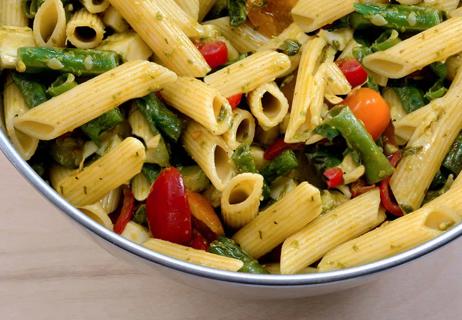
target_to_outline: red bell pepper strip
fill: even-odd
[[[205,238],[204,238],[200,232],[193,228],[192,235],[191,247],[195,249],[207,251],[209,244]]]
[[[272,145],[268,147],[264,154],[264,159],[269,161],[272,160],[278,156],[282,153],[287,150],[303,150],[304,146],[304,144],[303,143],[291,144],[285,143],[283,138],[276,140]]]
[[[368,79],[368,75],[366,71],[362,66],[360,62],[353,58],[351,59],[343,59],[336,61],[336,63],[350,84],[353,88],[361,85],[365,83]]]
[[[240,103],[242,99],[243,94],[242,93],[238,93],[240,94],[237,94],[227,98],[227,99],[233,110],[237,108]]]
[[[383,207],[394,216],[399,217],[403,216],[403,212],[399,206],[393,198],[390,186],[390,182],[391,176],[381,181],[379,188],[380,188],[380,195]],[[393,167],[396,167],[401,158],[401,154],[399,151],[394,153],[388,158]]]
[[[114,226],[114,233],[121,234],[124,230],[128,222],[132,220],[135,210],[135,200],[130,188],[125,186],[123,189],[123,202],[121,210],[119,215]]]
[[[227,63],[228,61],[228,51],[227,47],[225,43],[221,41],[215,41],[211,42],[200,42],[196,43],[196,46],[203,56],[206,61],[212,69],[214,69]]]
[[[327,183],[328,188],[331,189],[335,188],[343,184],[344,180],[343,179],[343,171],[341,168],[337,167],[333,167],[325,170],[323,174],[327,179],[326,183]]]
[[[183,245],[188,245],[191,243],[192,233],[191,211],[187,199],[184,185],[182,177],[178,169],[174,168],[167,168],[162,171],[152,187],[146,202],[146,208],[149,227],[154,237],[160,239]]]

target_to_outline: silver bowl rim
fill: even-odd
[[[70,204],[42,179],[22,158],[12,145],[4,131],[0,129],[0,149],[21,175],[54,205],[62,211],[70,218],[82,226],[91,233],[93,233],[127,253],[135,255],[144,260],[178,271],[210,279],[246,285],[261,286],[312,286],[352,280],[356,278],[364,277],[393,268],[416,259],[437,249],[456,239],[462,235],[462,223],[434,239],[419,246],[392,257],[362,266],[329,272],[295,275],[259,275],[224,271],[201,266],[179,260],[160,254],[136,244],[118,235],[95,222]]]

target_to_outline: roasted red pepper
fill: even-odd
[[[227,98],[227,99],[231,106],[233,110],[237,108],[240,103],[242,99],[243,94],[241,93],[240,93],[233,96]]]
[[[114,225],[114,230],[117,234],[121,234],[124,230],[128,222],[132,220],[135,210],[135,200],[130,188],[126,186],[123,189],[123,203],[121,208],[120,213]]]
[[[154,237],[160,239],[184,245],[190,245],[192,237],[192,232],[191,211],[187,199],[184,185],[182,177],[178,169],[174,168],[167,168],[162,171],[152,187],[146,202],[147,217],[150,229]]]
[[[345,77],[351,85],[352,87],[356,87],[361,85],[365,83],[368,79],[368,75],[366,71],[362,66],[360,62],[355,59],[351,58],[352,59],[342,59],[335,62],[341,70]]]
[[[393,198],[390,186],[390,182],[391,176],[381,181],[380,186],[380,191],[381,201],[383,206],[388,212],[397,217],[403,216],[403,212],[399,206]],[[396,167],[401,158],[401,154],[399,151],[394,153],[388,158],[393,167]]]
[[[323,176],[327,178],[326,182],[329,189],[332,189],[337,187],[343,184],[343,171],[341,168],[337,167],[332,167],[334,168],[329,168],[324,171]]]
[[[228,52],[227,47],[225,43],[221,41],[215,41],[211,42],[200,42],[196,43],[196,46],[203,56],[206,61],[212,69],[214,69],[227,63],[228,59]]]
[[[291,144],[285,143],[283,138],[276,140],[272,145],[268,147],[264,154],[264,158],[269,161],[272,160],[278,156],[282,153],[287,150],[303,150],[304,146],[304,144],[303,143]]]
[[[204,238],[200,232],[193,228],[192,235],[191,247],[195,249],[207,251],[209,244],[205,238]]]

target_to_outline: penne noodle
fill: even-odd
[[[28,24],[28,20],[24,13],[21,0],[2,0],[0,3],[0,26],[7,26],[26,27]]]
[[[460,0],[423,0],[422,5],[430,7],[450,13],[457,9],[459,5]]]
[[[64,47],[66,36],[66,17],[65,10],[61,1],[59,0],[46,0],[40,7],[36,14],[33,24],[33,34],[36,45],[40,47]]]
[[[255,120],[251,113],[245,110],[238,108],[233,112],[232,125],[228,131],[223,134],[223,138],[224,140],[232,150],[236,149],[242,144],[251,144],[254,140],[256,127]]]
[[[117,10],[110,6],[104,12],[103,18],[102,19],[104,24],[108,27],[119,33],[122,33],[128,31],[129,27],[128,23],[127,23]]]
[[[72,16],[67,25],[66,30],[67,41],[68,41],[76,47],[83,49],[89,49],[97,47],[102,41],[104,36],[105,28],[103,23],[101,19],[96,15],[91,13],[85,9],[81,9]]]
[[[376,73],[393,79],[402,78],[434,62],[446,60],[449,57],[462,51],[462,17],[456,17],[448,20],[401,42],[387,50],[374,53],[364,58],[363,62],[366,67]]]
[[[99,45],[97,49],[114,51],[120,54],[124,61],[145,60],[149,60],[153,53],[152,51],[136,33],[130,31],[125,33],[117,33],[112,35],[108,37]]]
[[[133,242],[141,245],[142,244],[149,240],[151,237],[147,229],[140,225],[132,221],[129,221],[125,227],[125,228],[121,234],[121,236]]]
[[[200,0],[175,0],[175,1],[180,8],[188,15],[196,21],[200,21],[199,20]]]
[[[34,47],[35,43],[32,29],[25,27],[20,27],[0,26],[0,69],[15,69],[17,61],[17,52],[18,48],[23,47]]]
[[[320,259],[325,253],[339,245],[357,237],[371,230],[383,222],[386,217],[385,213],[379,209],[380,203],[380,193],[378,189],[369,192],[359,196],[320,216],[310,223],[300,231],[286,239],[283,244],[281,254],[281,274],[295,274]]]
[[[199,8],[198,21],[202,21],[207,14],[212,8],[214,5],[216,1],[217,0],[199,0]]]
[[[300,230],[310,222],[320,215],[321,211],[321,200],[319,190],[306,182],[303,182],[281,199],[260,213],[257,217],[247,224],[232,237],[248,254],[257,259],[269,252],[290,236]]]
[[[151,239],[143,243],[143,246],[156,252],[170,257],[206,267],[219,269],[229,271],[237,271],[243,267],[243,262],[239,260],[214,254],[201,250],[199,250],[158,239]]]
[[[235,170],[232,158],[232,151],[222,138],[218,136],[215,136],[209,131],[198,123],[191,122],[188,126],[183,135],[183,144],[185,149],[201,168],[210,180],[213,185],[217,190],[222,191],[235,174]]]
[[[109,214],[114,212],[118,207],[120,202],[121,196],[121,188],[119,187],[120,188],[113,189],[100,200],[100,203],[104,210]]]
[[[199,24],[195,18],[189,15],[177,4],[176,0],[163,0],[161,1],[157,1],[157,4],[162,13],[167,17],[171,18],[174,23],[189,37],[194,38],[200,38],[203,34],[203,27]],[[188,0],[188,3],[194,2],[196,0]]]
[[[460,7],[456,9],[449,12],[448,15],[451,18],[458,17],[462,17],[462,7]]]
[[[242,227],[251,221],[257,216],[262,195],[264,179],[260,174],[244,173],[236,176],[228,183],[223,191],[221,198],[221,213],[226,224],[232,228],[237,229]]]
[[[217,89],[225,97],[230,97],[237,94],[250,92],[265,83],[273,81],[287,71],[290,67],[290,59],[284,54],[271,51],[263,51],[251,55],[244,59],[227,67],[208,75],[204,78],[204,82]]]
[[[326,92],[333,95],[346,95],[351,92],[352,88],[350,84],[338,66],[333,62],[327,62],[326,65],[325,75],[326,79]]]
[[[226,132],[230,128],[232,119],[232,112],[230,104],[225,97],[221,95],[219,91],[199,80],[193,78],[179,77],[176,82],[166,85],[161,92],[162,96],[168,104],[207,128],[215,135],[220,135]]]
[[[94,119],[108,111],[131,99],[144,96],[163,87],[167,83],[175,81],[176,77],[174,73],[156,64],[145,61],[131,61],[83,83],[72,89],[32,109],[16,120],[15,127],[19,130],[33,137],[43,140],[53,139],[82,125]]]
[[[172,17],[165,15],[159,1],[139,1],[135,7],[130,1],[120,0],[110,0],[111,4],[126,20],[137,33],[153,51],[162,64],[175,72],[180,76],[203,77],[210,71],[210,68],[201,54],[184,32],[178,27]]]
[[[289,109],[289,104],[287,99],[275,82],[271,82],[262,85],[258,87],[253,91],[248,94],[247,100],[251,111],[257,120],[260,127],[264,130],[268,130],[279,125],[288,113]]]
[[[148,180],[143,173],[140,173],[134,177],[131,182],[131,189],[135,199],[138,201],[144,201],[147,199],[151,189],[151,184]]]
[[[109,8],[110,4],[108,0],[80,0],[80,1],[85,8],[89,13],[95,14],[104,12]]]
[[[58,192],[72,204],[78,207],[82,207],[94,203],[99,200],[112,190],[124,184],[141,171],[145,156],[144,145],[137,139],[131,137],[125,139],[122,143],[81,171],[62,179],[58,185]]]
[[[96,204],[89,205],[81,207],[78,209],[81,211],[86,215],[96,222],[108,229],[112,231],[113,229],[113,224],[109,216],[107,210],[106,212],[100,203],[96,203]]]

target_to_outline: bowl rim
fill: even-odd
[[[309,286],[324,285],[336,282],[346,281],[368,276],[393,268],[414,260],[431,252],[462,236],[462,223],[434,239],[402,253],[379,261],[356,267],[327,272],[295,275],[262,275],[224,271],[201,266],[172,258],[143,247],[128,240],[107,229],[90,218],[70,204],[63,198],[34,171],[15,149],[7,136],[3,127],[0,131],[0,149],[11,163],[28,182],[55,206],[65,213],[68,217],[78,223],[91,233],[93,233],[113,245],[148,262],[152,262],[167,268],[205,278],[221,281],[247,285],[268,286]]]

